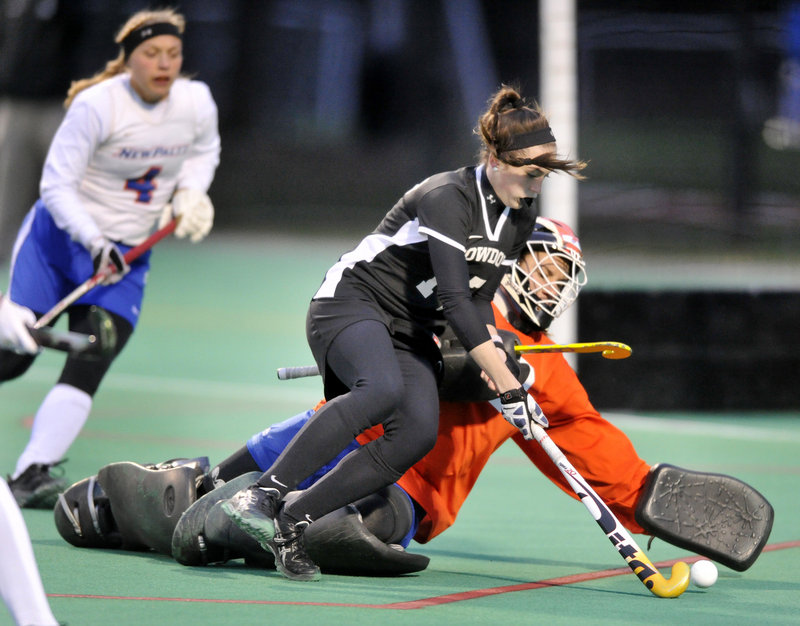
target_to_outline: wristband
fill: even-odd
[[[500,397],[501,403],[506,404],[510,402],[519,401],[525,400],[528,395],[523,386],[518,388],[509,390],[501,394]]]

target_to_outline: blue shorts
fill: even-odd
[[[91,255],[83,245],[72,240],[67,232],[58,227],[40,199],[27,215],[19,232],[12,261],[9,294],[12,300],[31,309],[38,314],[44,314],[94,274]],[[76,305],[95,305],[122,316],[135,327],[140,313],[151,251],[149,250],[131,263],[131,271],[114,285],[95,287],[77,301]],[[124,255],[132,246],[117,244]]]
[[[247,442],[247,448],[262,472],[268,470],[294,436],[315,412],[312,408],[305,412],[273,425],[261,432],[251,437]],[[353,440],[337,457],[317,471],[298,485],[296,489],[306,489],[316,482],[335,467],[348,453],[361,446],[357,441]],[[404,547],[408,546],[418,527],[418,521],[415,512],[410,530],[399,543]],[[399,485],[396,485],[408,499],[412,507],[412,511],[415,511],[411,498]]]

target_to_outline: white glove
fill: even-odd
[[[524,386],[508,391],[500,395],[502,415],[506,421],[520,430],[526,440],[534,439],[531,424],[535,422],[543,428],[549,427],[549,422],[534,398],[524,390]]]
[[[159,229],[165,226],[175,217],[181,217],[174,234],[178,238],[189,236],[191,242],[196,243],[202,240],[210,231],[213,225],[214,213],[214,207],[208,195],[196,189],[179,189],[173,196],[171,204],[166,205],[160,219]]]
[[[13,302],[6,296],[0,295],[0,348],[11,350],[20,353],[36,354],[39,348],[29,331],[27,327],[35,325],[36,317],[32,311]]]
[[[89,251],[93,260],[93,266],[95,274],[112,266],[114,270],[98,283],[101,285],[110,285],[118,282],[130,271],[130,267],[124,259],[123,254],[115,244],[104,237],[98,236],[90,242]]]

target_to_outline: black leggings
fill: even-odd
[[[318,482],[285,507],[288,514],[298,520],[308,515],[315,519],[392,483],[434,446],[438,429],[438,405],[437,382],[432,366],[425,356],[395,348],[387,329],[381,322],[368,319],[349,325],[335,337],[327,352],[327,365],[350,391],[327,402],[301,429],[259,481],[264,486],[278,487],[284,492],[290,490],[320,467],[331,460],[360,433],[374,425],[383,424],[384,435],[351,453]]]
[[[108,311],[116,327],[117,341],[114,353],[109,357],[87,359],[74,356],[68,356],[60,377],[58,383],[68,384],[85,392],[90,396],[94,395],[114,359],[121,351],[133,332],[133,327],[126,319]],[[24,374],[32,364],[36,355],[22,355],[6,350],[0,350],[0,382],[14,379]],[[94,330],[90,322],[89,307],[81,305],[68,308],[69,331],[92,335]]]

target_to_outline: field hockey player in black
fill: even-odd
[[[407,469],[430,450],[436,441],[439,406],[436,379],[441,358],[436,339],[447,322],[503,400],[503,415],[510,421],[547,423],[532,397],[523,390],[503,350],[496,348],[491,301],[503,275],[523,249],[538,214],[534,201],[546,176],[555,170],[579,178],[585,163],[557,156],[555,139],[545,115],[536,103],[528,104],[516,88],[503,85],[491,98],[475,129],[483,144],[478,165],[433,175],[409,190],[369,235],[330,268],[310,304],[306,328],[309,345],[322,375],[327,401],[256,483],[238,493],[222,508],[237,525],[274,553],[278,570],[292,580],[318,580],[321,572],[305,551],[301,534],[307,526],[327,513],[395,482]],[[381,423],[386,434],[346,457],[332,472],[292,501],[283,503],[284,496],[309,475],[336,456],[359,432]]]

